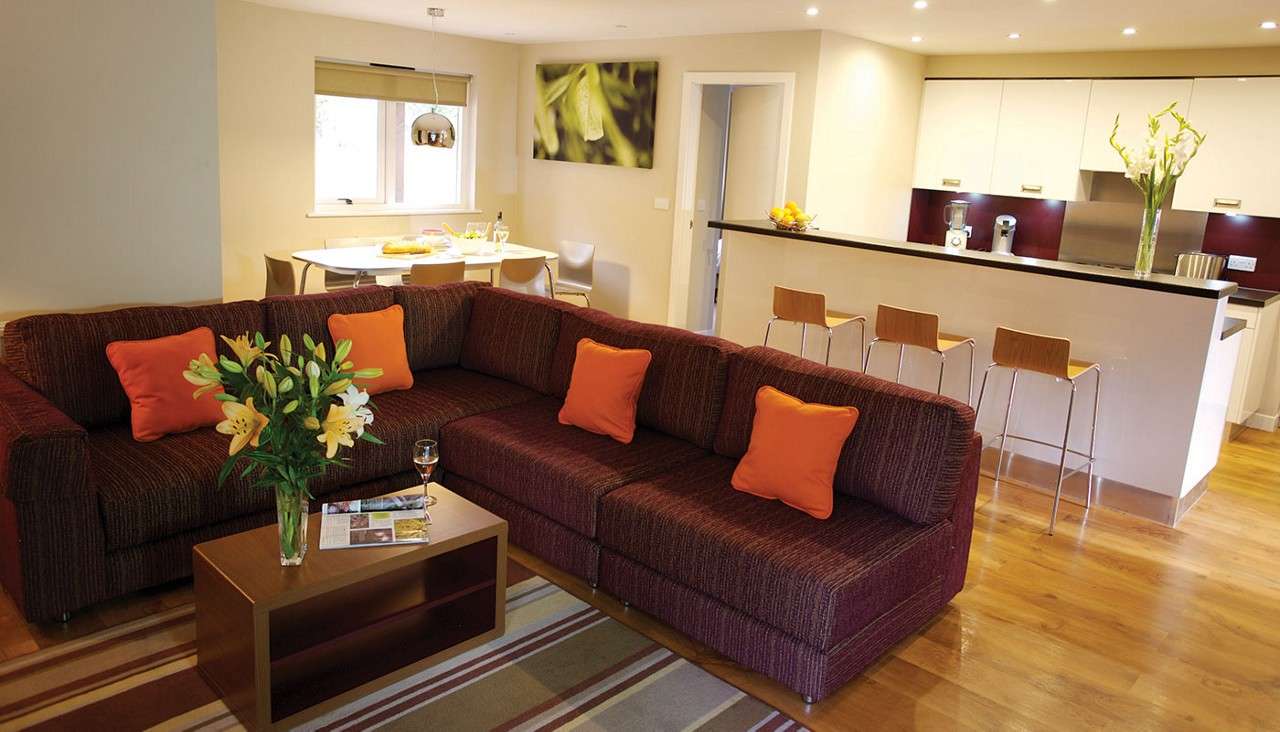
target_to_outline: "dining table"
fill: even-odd
[[[292,258],[304,264],[298,286],[299,294],[304,294],[308,273],[312,266],[340,275],[353,276],[353,286],[358,286],[364,278],[384,276],[401,276],[409,273],[414,265],[463,261],[467,272],[488,270],[491,285],[495,280],[495,273],[505,259],[527,259],[541,257],[545,258],[549,282],[552,277],[549,263],[559,258],[557,253],[507,241],[500,249],[479,249],[474,252],[464,252],[455,248],[442,249],[429,254],[412,256],[383,254],[381,244],[300,250],[292,252]]]

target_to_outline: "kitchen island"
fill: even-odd
[[[977,363],[970,383],[967,365],[956,353],[949,359],[942,393],[964,401],[971,382],[975,400],[997,326],[1070,338],[1073,358],[1099,362],[1104,373],[1098,423],[1094,497],[1097,503],[1172,524],[1198,499],[1219,456],[1240,335],[1230,331],[1225,305],[1238,286],[1231,282],[1198,280],[1158,274],[1142,279],[1128,271],[974,251],[952,252],[936,246],[817,231],[799,233],[778,231],[767,221],[711,222],[724,231],[717,324],[718,335],[743,344],[762,343],[776,285],[826,293],[829,309],[867,316],[870,340],[878,303],[939,313],[942,331],[976,339]],[[1070,387],[1049,377],[1030,375],[1020,379],[1010,433],[1060,442]],[[1057,467],[1058,451],[1014,440],[1009,442],[1005,476],[1052,489]],[[997,369],[989,382],[977,428],[989,439],[1000,433],[1009,386],[1008,373]],[[1071,448],[1087,452],[1093,397],[1092,378],[1082,378],[1072,423]],[[937,355],[908,348],[902,383],[932,389],[937,385]],[[857,369],[860,351],[857,328],[838,330],[832,348],[831,365]],[[795,353],[800,351],[800,328],[778,324],[773,329],[769,345]],[[897,348],[877,348],[868,372],[892,380],[897,363]],[[1087,482],[1083,472],[1067,480],[1063,494],[1080,500]],[[812,358],[825,350],[826,333],[810,328],[807,352]],[[995,468],[992,453],[985,468]],[[1077,464],[1069,455],[1068,471]]]

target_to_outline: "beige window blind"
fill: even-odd
[[[436,99],[431,73],[405,69],[365,66],[317,60],[315,70],[315,94],[378,99],[388,101],[401,101],[434,103]],[[471,77],[437,73],[436,80],[439,92],[439,105],[466,106]]]

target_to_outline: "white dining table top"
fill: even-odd
[[[463,260],[467,269],[491,269],[499,265],[505,259],[544,257],[551,262],[558,258],[557,253],[508,242],[500,252],[465,254],[453,249],[444,250],[427,255],[408,257],[382,255],[381,245],[358,246],[301,250],[292,253],[293,259],[342,275],[391,275],[408,273],[414,264],[438,263]]]

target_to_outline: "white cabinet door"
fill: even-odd
[[[1280,143],[1280,78],[1198,78],[1194,83],[1189,119],[1207,138],[1200,152],[1176,186],[1173,205],[1177,209],[1212,212],[1232,212],[1271,217],[1280,217]]]
[[[1091,80],[1009,80],[1004,83],[992,178],[991,194],[1064,200],[1083,200],[1086,196],[1079,165],[1090,94]]]
[[[1137,147],[1146,137],[1148,116],[1156,113],[1176,101],[1176,110],[1185,115],[1189,110],[1193,83],[1191,79],[1153,79],[1149,80],[1093,80],[1084,137],[1083,147],[1079,168],[1089,171],[1125,172],[1122,160],[1109,142],[1117,114],[1120,118],[1118,142],[1130,147]]]
[[[990,187],[999,112],[1004,81],[931,80],[924,83],[915,162],[914,184],[916,188],[988,193]]]

